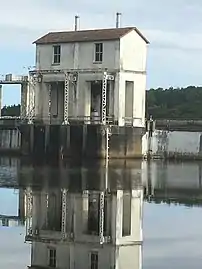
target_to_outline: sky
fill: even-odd
[[[0,226],[0,268],[17,269],[26,268],[30,263],[30,245],[24,243],[25,231],[25,227],[20,226],[18,227],[4,227]],[[18,192],[13,189],[6,189],[0,188],[0,214],[4,215],[13,216],[18,216]]]
[[[15,193],[14,189],[4,189],[0,188],[0,215],[17,216],[18,214],[18,194],[17,190]]]
[[[74,17],[77,13],[80,17],[80,29],[86,29],[111,27],[115,27],[115,12],[123,12],[121,26],[134,26],[138,27],[151,43],[148,48],[147,73],[148,71],[147,88],[165,87],[181,87],[189,85],[202,85],[202,77],[201,73],[202,67],[202,4],[201,0],[171,0],[167,1],[157,0],[143,0],[139,1],[125,0],[102,0],[101,2],[90,0],[76,0],[72,1],[62,0],[21,0],[9,2],[0,0],[1,7],[0,26],[1,39],[0,46],[0,75],[6,73],[25,74],[29,66],[34,66],[35,62],[35,49],[32,42],[42,35],[49,31],[60,30],[69,30],[73,29],[74,21]],[[3,105],[19,104],[20,100],[20,88],[15,86],[11,87],[5,86],[3,92]]]

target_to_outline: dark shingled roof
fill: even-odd
[[[75,31],[55,32],[51,32],[36,40],[33,44],[51,44],[62,43],[83,42],[99,41],[114,40],[119,39],[131,31],[134,30],[142,37],[144,41],[148,44],[149,42],[141,33],[136,27],[128,27],[126,28],[119,28],[105,29],[87,30]]]

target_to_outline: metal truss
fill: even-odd
[[[37,81],[37,79],[36,75],[31,75],[29,81],[29,90],[28,88],[29,94],[29,98],[28,102],[29,100],[28,109],[28,116],[27,114],[28,120],[28,124],[32,124],[33,122],[33,121],[35,114],[35,93]]]
[[[33,198],[31,188],[27,188],[25,192],[25,195],[27,203],[26,202],[27,211],[26,228],[26,234],[28,235],[32,235],[32,219],[33,215],[32,217],[33,202]]]
[[[69,124],[68,118],[69,114],[68,111],[69,113],[69,96],[70,80],[70,73],[65,73],[65,81],[64,96],[64,120],[63,124]]]
[[[24,84],[20,87],[22,87],[21,92],[21,112],[20,116],[23,120],[24,119],[26,118],[27,110],[27,88],[25,89],[24,87],[26,86],[24,85],[28,86],[26,85],[28,84]]]
[[[62,233],[62,239],[65,240],[67,236],[67,209],[68,211],[67,204],[67,191],[68,190],[64,189],[62,191],[62,225],[61,229]]]
[[[105,195],[103,190],[100,194],[100,202],[99,200],[100,205],[99,220],[99,232],[100,244],[103,244],[104,242],[104,203]]]
[[[48,84],[48,93],[49,97],[48,104],[48,116],[51,124],[51,84]]]

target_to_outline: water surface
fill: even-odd
[[[111,189],[133,189],[142,186],[144,194],[143,215],[143,269],[167,269],[190,268],[197,269],[201,268],[202,260],[202,250],[200,246],[202,241],[202,230],[201,228],[202,214],[201,204],[202,206],[201,172],[202,163],[170,163],[154,162],[148,165],[146,162],[134,161],[136,162],[122,162],[109,164],[108,173],[108,183]],[[85,167],[74,167],[67,165],[58,167],[48,166],[41,167],[25,166],[18,160],[14,160],[2,159],[0,163],[0,213],[1,217],[0,224],[0,268],[17,269],[25,268],[31,263],[30,244],[24,243],[25,237],[25,227],[23,223],[23,214],[22,205],[19,201],[19,193],[18,188],[24,190],[28,185],[41,190],[48,185],[52,188],[59,189],[65,186],[69,183],[73,191],[79,191],[82,187],[85,176],[86,188],[101,190],[103,186],[101,178],[106,177],[106,169],[102,166],[96,165]],[[136,269],[141,269],[141,264]]]

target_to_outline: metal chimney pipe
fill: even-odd
[[[120,20],[122,13],[118,12],[116,14],[116,28],[119,28],[120,26]]]
[[[80,17],[77,15],[75,17],[75,31],[79,30],[78,29],[78,22]]]

